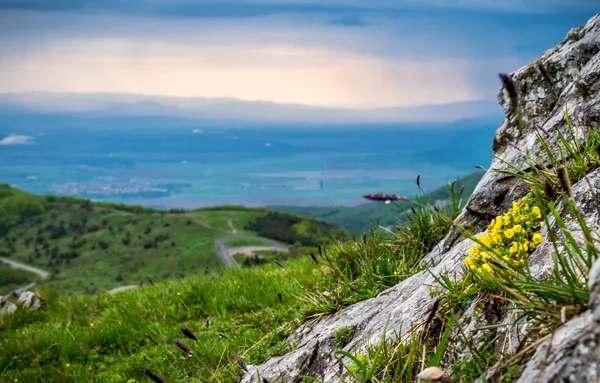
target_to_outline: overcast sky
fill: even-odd
[[[243,99],[360,108],[423,105],[494,98],[499,87],[498,72],[510,72],[530,62],[563,39],[569,29],[583,24],[600,9],[600,0],[412,0],[196,0],[0,0],[0,92],[44,91],[67,92],[112,92],[177,96],[232,97]]]

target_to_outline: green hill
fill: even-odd
[[[270,206],[271,209],[315,218],[345,229],[356,234],[361,235],[369,230],[370,222],[379,222],[380,225],[386,227],[394,227],[404,214],[405,210],[410,209],[412,203],[401,201],[396,204],[368,203],[354,207],[338,206],[316,207],[288,206]],[[464,186],[462,197],[463,203],[471,195],[484,173],[483,170],[458,179],[458,191]],[[447,201],[450,197],[450,191],[446,185],[425,194],[421,198],[422,202],[434,203],[437,201]]]
[[[236,206],[202,209],[191,211],[178,210],[162,211],[136,206],[98,202],[71,197],[35,196],[2,184],[0,202],[3,235],[0,238],[0,256],[50,272],[50,277],[42,284],[63,291],[92,292],[124,285],[145,283],[172,278],[181,278],[192,273],[219,268],[222,264],[215,247],[216,238],[231,235],[233,227],[240,233],[260,236],[296,246],[295,253],[300,247],[315,246],[332,238],[346,238],[350,233],[326,223],[285,213],[275,213],[262,209],[252,209]],[[11,278],[0,279],[0,289],[15,285]]]

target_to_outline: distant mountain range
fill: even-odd
[[[465,119],[499,119],[502,115],[502,111],[495,101],[476,101],[414,107],[381,108],[377,109],[350,109],[317,107],[298,104],[283,104],[261,101],[245,101],[233,98],[206,98],[202,97],[188,98],[102,93],[54,93],[34,92],[32,93],[8,93],[0,94],[0,112],[9,113],[36,113],[65,114],[88,117],[156,116],[190,118],[209,120],[317,123],[345,123],[450,122]]]

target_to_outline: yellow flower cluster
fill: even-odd
[[[486,230],[486,234],[477,238],[480,243],[469,249],[470,256],[465,259],[465,264],[472,270],[481,275],[494,274],[493,266],[485,259],[493,259],[507,266],[518,267],[523,265],[528,256],[543,239],[542,235],[538,232],[542,222],[542,215],[539,207],[534,205],[533,196],[529,194],[517,202],[513,202],[512,208],[506,213],[493,219]]]

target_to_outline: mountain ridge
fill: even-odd
[[[61,114],[70,113],[77,116],[98,117],[141,116],[160,116],[211,119],[222,121],[291,122],[336,123],[450,122],[472,118],[494,118],[500,115],[494,101],[484,100],[406,107],[362,109],[323,107],[298,104],[283,104],[267,101],[248,101],[232,98],[216,98],[196,97],[192,98],[105,93],[68,93],[33,92],[29,93],[0,93],[0,109],[34,113],[52,113]]]

